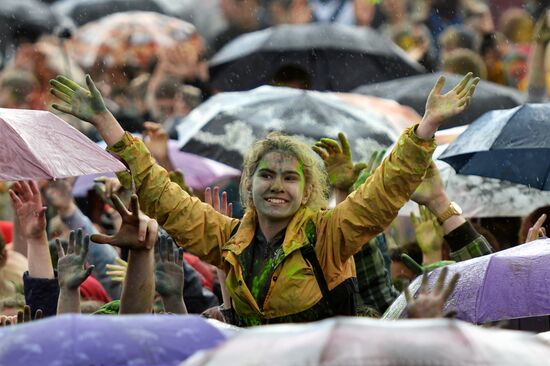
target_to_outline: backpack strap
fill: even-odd
[[[316,234],[315,226],[311,218],[306,224],[306,236],[308,244],[300,248],[303,258],[311,265],[317,282],[322,294],[322,301],[325,303],[329,318],[335,314],[334,309],[330,300],[330,294],[326,280],[321,266],[315,252]]]

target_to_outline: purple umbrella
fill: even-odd
[[[169,140],[169,156],[171,161],[175,168],[181,170],[185,177],[186,184],[196,190],[201,190],[216,182],[226,178],[236,177],[240,175],[240,171],[236,169],[216,161],[193,154],[180,151],[177,140]],[[101,176],[105,176],[114,177],[114,174],[96,174],[88,176],[82,176],[77,179],[73,188],[73,194],[77,197],[81,197],[86,195],[88,190],[92,189],[95,179]],[[103,141],[98,143],[99,146],[106,147]],[[136,134],[137,138],[141,136]]]
[[[0,108],[0,171],[0,180],[49,179],[100,173],[121,171],[126,169],[122,163],[100,148],[80,132],[52,113],[47,111],[42,111],[18,109],[6,109]]]
[[[139,365],[158,366],[177,365],[197,351],[213,347],[223,342],[226,337],[206,320],[198,316],[152,315],[120,316],[96,315],[63,315],[29,323],[0,329],[0,364],[13,366],[24,365],[62,366],[97,365]]]
[[[446,311],[452,310],[457,311],[457,318],[476,324],[502,320],[544,316],[550,315],[550,239],[544,239],[521,245],[499,252],[448,266],[450,278],[453,273],[460,273],[461,277],[455,290],[448,300],[445,306]],[[384,319],[406,318],[406,303],[403,293],[390,307],[384,315]],[[438,268],[429,274],[429,287],[432,288],[442,268]],[[419,277],[410,285],[411,293],[416,293],[420,286],[421,278]]]

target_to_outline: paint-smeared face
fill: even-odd
[[[302,204],[307,202],[307,196],[305,193],[305,179],[301,164],[298,159],[291,155],[283,152],[274,151],[270,152],[263,156],[252,178],[252,197],[259,219],[266,219],[269,221],[277,221],[290,220],[298,210]]]

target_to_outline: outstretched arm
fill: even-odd
[[[170,181],[169,173],[156,163],[142,141],[125,132],[107,109],[100,94],[90,77],[86,77],[87,89],[62,76],[51,81],[52,93],[66,104],[52,106],[57,110],[67,113],[94,124],[109,147],[110,151],[122,158],[130,169],[131,174],[119,174],[122,183],[126,188],[134,184],[144,213],[156,219],[159,223],[176,241],[190,252],[215,265],[219,264],[221,257],[220,247],[228,239],[233,228],[238,224],[238,220],[233,220],[222,215],[196,198],[192,197],[178,185]]]
[[[72,80],[61,75],[50,81],[52,88],[50,92],[64,103],[62,104],[52,104],[53,108],[64,113],[70,114],[84,121],[91,123],[97,130],[108,146],[111,146],[121,140],[124,134],[124,130],[105,105],[102,95],[96,87],[91,78],[90,75],[86,75],[86,82],[88,89],[82,87]]]
[[[65,253],[60,241],[56,240],[58,256],[58,266],[57,264],[59,286],[60,290],[57,309],[57,315],[68,313],[80,313],[80,286],[89,276],[93,270],[94,266],[85,267],[86,259],[90,243],[89,236],[83,237],[82,229],[75,232],[71,230],[67,252]]]
[[[444,120],[463,111],[467,106],[479,80],[468,74],[456,87],[446,94],[441,95],[441,91],[444,85],[445,80],[442,76],[434,87],[428,98],[425,115],[421,122],[416,128],[410,128],[403,133],[390,154],[361,187],[352,193],[329,214],[325,217],[328,221],[327,233],[333,242],[343,243],[337,250],[339,260],[344,261],[359,250],[363,245],[386,228],[393,220],[401,207],[405,204],[422,181],[427,169],[431,162],[431,156],[435,148],[433,136]],[[328,148],[334,149],[338,142],[334,141]],[[348,147],[342,146],[343,152]]]
[[[158,223],[140,212],[137,196],[132,195],[130,205],[130,212],[115,194],[112,199],[116,209],[122,217],[122,224],[118,232],[113,236],[109,236],[97,234],[91,236],[91,240],[100,244],[109,244],[130,250],[127,269],[122,292],[120,310],[120,314],[141,313],[151,313],[153,304],[155,284],[154,269],[154,246],[157,239],[158,229]]]
[[[46,222],[45,213],[46,209],[42,204],[41,196],[36,182],[32,181],[20,181],[13,184],[10,193],[22,234],[27,243],[27,253],[29,265],[29,276],[35,278],[54,279],[54,274],[53,267],[51,262],[46,232]]]

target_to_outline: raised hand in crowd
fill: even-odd
[[[168,171],[172,171],[175,170],[173,165],[169,157],[169,153],[168,144],[169,138],[167,133],[161,124],[153,122],[145,122],[143,126],[144,129],[142,135],[145,144],[159,165],[160,165]]]
[[[205,201],[208,205],[210,205],[217,211],[228,217],[232,217],[233,204],[227,202],[227,195],[226,191],[222,192],[221,199],[219,193],[219,187],[216,185],[212,191],[209,186],[206,188],[204,193]],[[232,308],[231,298],[228,290],[226,284],[226,275],[224,271],[218,268],[217,271],[218,280],[220,284],[222,294],[223,304],[223,310],[228,311]]]
[[[433,160],[427,171],[422,183],[412,195],[410,199],[420,205],[422,205],[429,209],[436,217],[446,211],[451,203],[451,202],[446,192],[438,169]],[[465,222],[466,222],[465,218],[460,215],[454,215],[443,222],[442,224],[445,235]]]
[[[60,291],[57,310],[57,314],[70,313],[80,313],[80,294],[79,289],[81,285],[90,275],[95,267],[92,265],[86,268],[86,260],[90,243],[90,236],[83,236],[82,230],[77,230],[70,233],[68,246],[66,254],[59,239],[56,240],[58,256],[57,270],[58,272],[58,279]]]
[[[34,319],[31,314],[31,309],[29,305],[25,305],[23,309],[18,311],[16,315],[12,316],[0,315],[0,327],[19,324],[27,323],[36,320],[42,319],[43,315],[42,310],[38,309],[35,313]]]
[[[423,117],[416,131],[417,136],[424,140],[428,140],[432,139],[438,129],[445,120],[458,114],[465,110],[469,104],[471,98],[480,79],[477,77],[473,77],[473,73],[469,73],[451,90],[445,94],[441,94],[443,88],[445,83],[445,77],[441,76],[437,81],[434,87],[430,93],[427,100],[425,112]]]
[[[442,259],[442,248],[444,232],[442,227],[439,223],[436,216],[427,208],[421,205],[419,208],[419,217],[413,212],[410,213],[411,221],[415,231],[416,240],[423,253],[424,265],[434,263]]]
[[[13,184],[10,190],[10,195],[15,211],[22,235],[27,243],[27,254],[30,277],[50,279],[55,277],[50,257],[46,231],[46,220],[45,215],[46,207],[43,206],[40,192],[37,183],[33,181],[18,181]]]
[[[542,238],[546,237],[546,231],[543,225],[547,217],[546,214],[542,214],[538,219],[534,225],[528,230],[528,233],[525,242],[526,243]]]
[[[420,288],[416,297],[412,297],[408,287],[404,288],[404,292],[407,303],[408,314],[409,318],[439,318],[444,317],[443,309],[446,301],[453,292],[456,286],[460,276],[458,273],[453,274],[448,284],[445,286],[445,282],[448,272],[448,268],[444,267],[441,271],[432,291],[430,292],[428,288],[428,275],[424,272]]]
[[[118,122],[106,107],[102,95],[93,82],[90,76],[86,74],[86,79],[87,89],[81,86],[72,80],[60,75],[50,81],[52,88],[50,92],[65,104],[52,104],[52,108],[64,113],[72,115],[95,126],[99,133],[109,147],[110,146],[121,140],[124,135],[124,131]]]
[[[130,211],[125,207],[118,196],[113,195],[112,200],[122,219],[121,227],[115,235],[111,236],[95,234],[90,237],[93,242],[104,244],[109,244],[130,250],[129,254],[127,270],[123,286],[120,309],[120,314],[137,313],[148,313],[152,312],[155,285],[154,266],[154,248],[158,235],[158,226],[157,222],[140,212],[137,195],[132,195],[130,205]]]
[[[155,269],[155,284],[156,292],[161,296],[164,306],[166,312],[177,314],[186,314],[187,311],[183,297],[184,282],[183,259],[183,249],[176,249],[172,239],[162,235],[157,242],[155,253],[155,260],[156,264]]]
[[[106,266],[107,270],[106,274],[110,277],[113,282],[120,282],[120,283],[124,282],[124,278],[126,277],[127,267],[128,266],[127,262],[120,258],[116,258],[115,260],[116,264],[107,264]]]
[[[323,138],[317,142],[312,148],[323,160],[328,174],[330,185],[337,189],[347,193],[357,179],[359,174],[367,165],[364,163],[353,164],[352,157],[351,148],[347,138],[344,133],[338,133],[339,142],[329,138]]]

